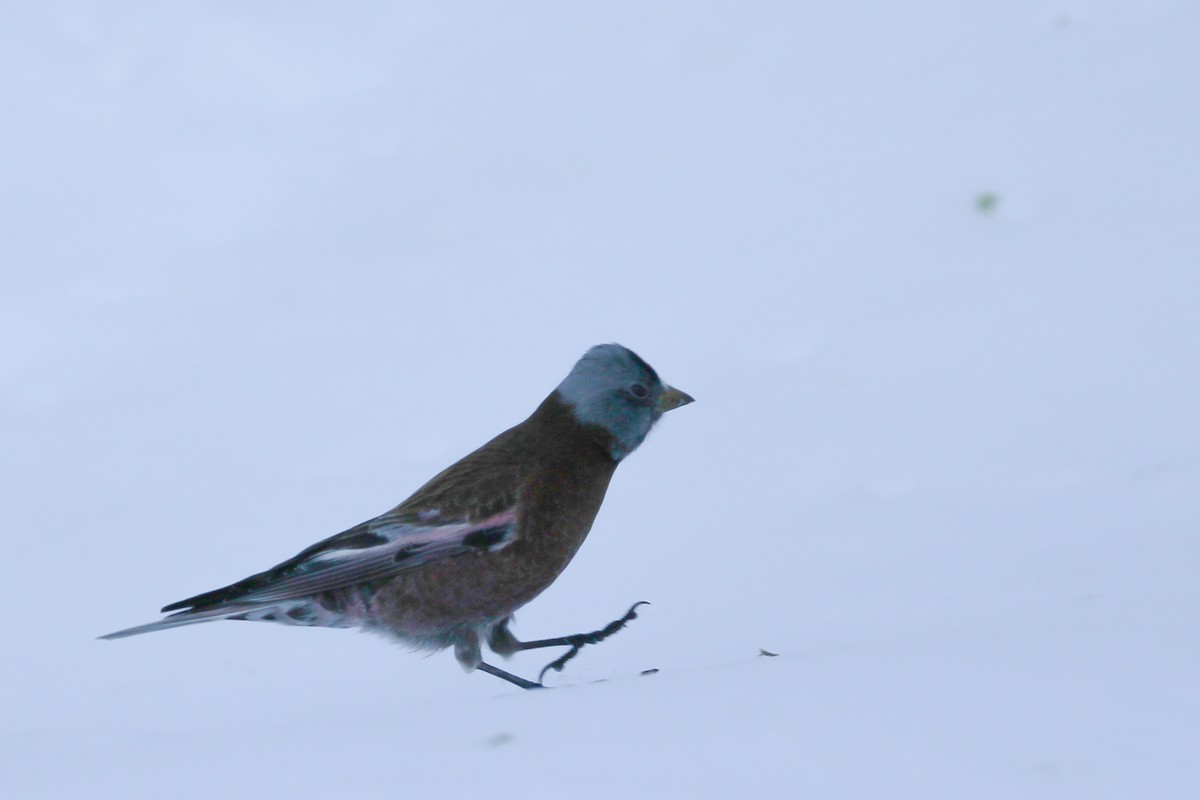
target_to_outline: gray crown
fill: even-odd
[[[609,452],[618,462],[638,447],[664,412],[693,401],[691,397],[663,383],[653,368],[632,351],[618,344],[603,344],[590,348],[556,389],[559,395],[571,408],[575,416],[581,423],[599,426],[613,435],[614,442]]]

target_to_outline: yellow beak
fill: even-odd
[[[694,402],[694,398],[682,391],[669,386],[668,385],[660,396],[657,406],[660,412],[666,412],[690,403]]]

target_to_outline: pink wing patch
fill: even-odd
[[[391,522],[386,514],[367,524],[374,543],[367,547],[359,537],[352,546],[339,548],[335,545],[293,565],[290,572],[238,598],[240,602],[262,603],[302,597],[351,585],[384,579],[433,562],[472,552],[494,552],[507,546],[516,539],[515,508],[479,521],[431,525]]]

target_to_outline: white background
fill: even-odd
[[[7,798],[436,797],[1192,798],[1200,781],[1200,530],[1200,49],[1200,6],[1187,2],[438,2],[29,3],[0,11],[0,510],[5,654],[0,664],[0,794]],[[426,657],[354,632],[221,623],[110,643],[94,636],[155,618],[158,606],[256,572],[395,504],[438,470],[530,412],[588,346],[606,340],[628,344],[699,401],[669,417],[618,473],[590,539],[560,581],[519,615],[517,635],[534,638],[597,628],[642,598],[654,603],[623,633],[575,659],[550,693],[524,693],[485,675],[464,676],[448,652]],[[508,667],[533,676],[546,658],[526,653]]]

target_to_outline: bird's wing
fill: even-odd
[[[163,612],[182,610],[197,611],[234,603],[241,605],[271,603],[308,596],[352,585],[385,579],[430,563],[466,553],[499,550],[511,543],[516,536],[515,507],[476,521],[459,520],[444,522],[436,511],[425,511],[424,518],[390,512],[323,541],[271,569],[226,587],[165,606]]]
[[[451,466],[391,511],[310,546],[292,559],[229,586],[168,605],[162,611],[201,610],[233,602],[270,603],[387,578],[429,563],[465,553],[505,548],[516,536],[518,496],[527,468],[506,447],[518,431],[514,427]]]
[[[436,476],[393,510],[315,544],[283,563],[230,585],[165,606],[162,612],[175,612],[157,622],[120,631],[100,638],[117,638],[218,619],[240,618],[269,606],[354,585],[386,579],[428,564],[467,553],[494,551],[508,546],[517,536],[518,502],[521,488],[529,472],[526,425],[522,424],[508,430]]]

